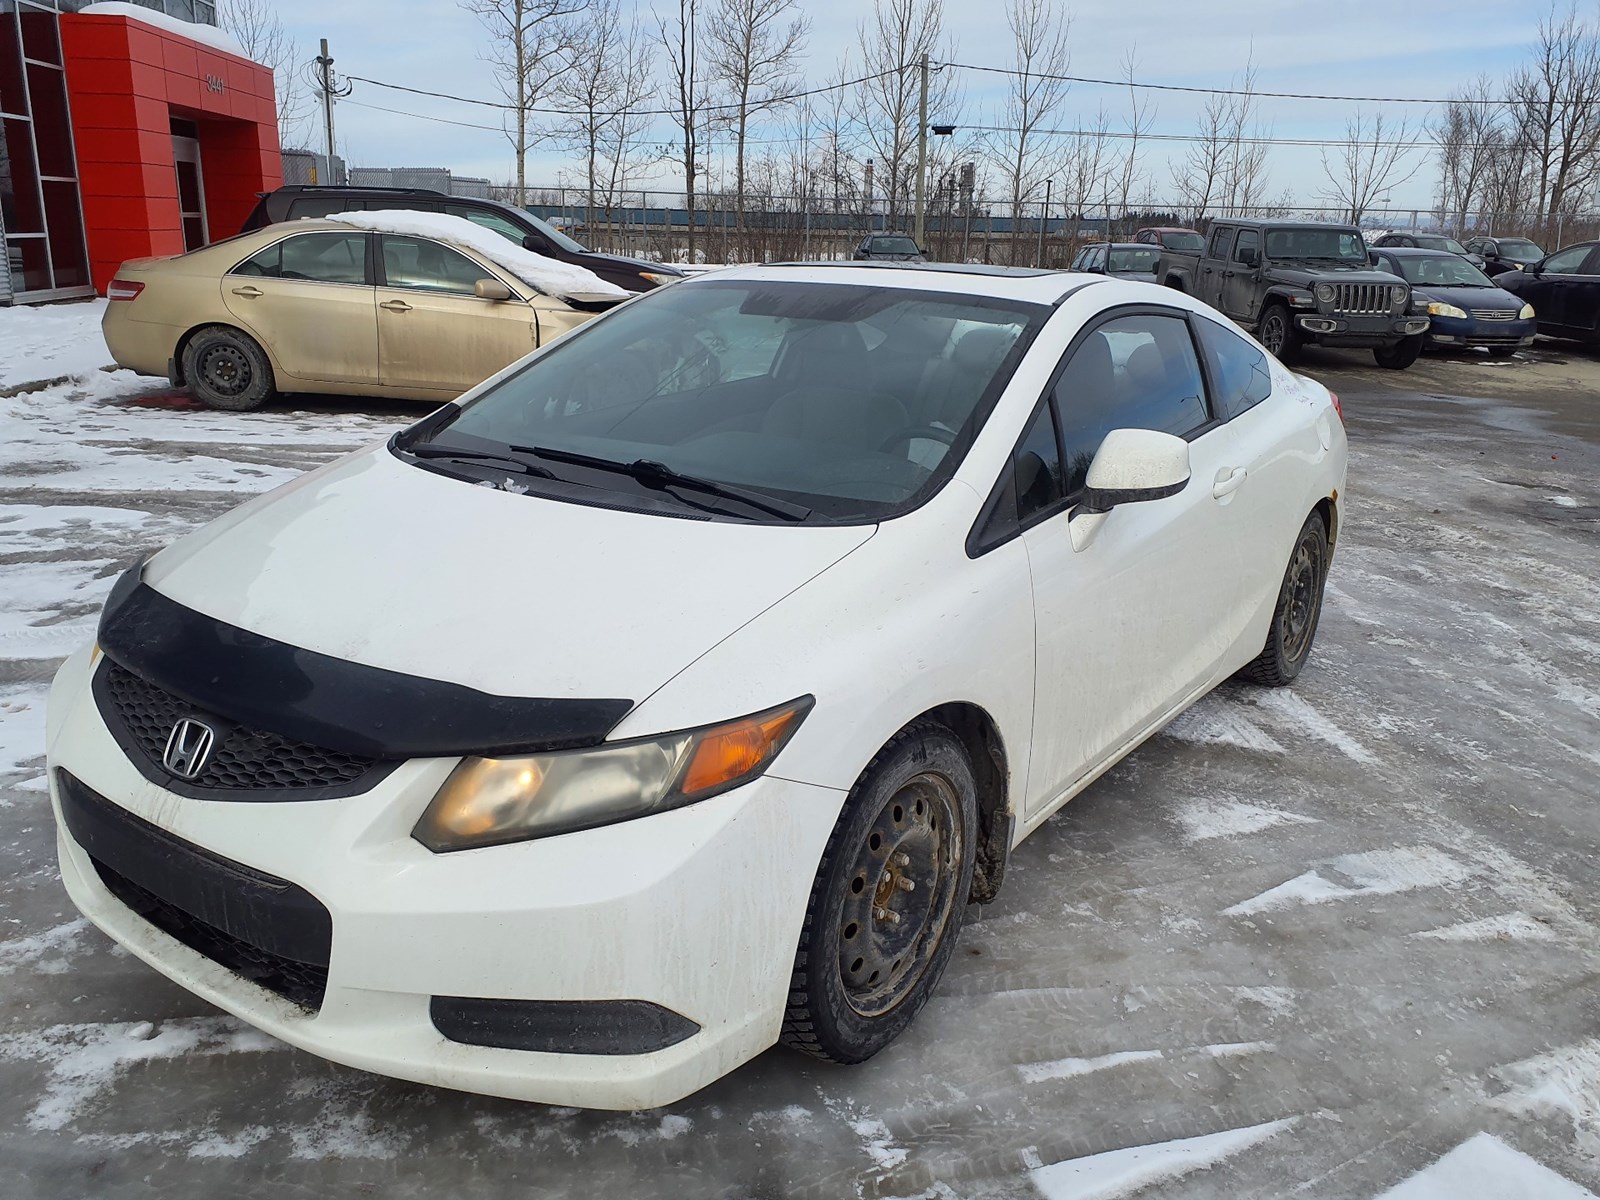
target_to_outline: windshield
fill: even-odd
[[[1451,254],[1394,256],[1392,260],[1398,265],[1401,275],[1412,285],[1443,287],[1497,287],[1482,271],[1466,260]]]
[[[1047,306],[914,290],[828,283],[709,279],[655,292],[589,324],[472,401],[433,440],[476,449],[534,447],[626,463],[655,462],[677,472],[805,506],[813,521],[868,522],[905,512],[934,492],[951,474],[1038,326],[1051,312]],[[637,494],[638,483],[612,472],[596,485]]]
[[[1462,244],[1454,239],[1444,236],[1420,235],[1415,238],[1418,247],[1422,248],[1446,250],[1456,254],[1464,254],[1468,253]]]
[[[1545,258],[1545,253],[1537,244],[1525,239],[1503,239],[1498,242],[1499,252],[1502,258],[1521,263],[1531,263]]]
[[[908,237],[879,237],[872,240],[871,247],[872,251],[880,253],[899,254],[919,254],[920,250],[914,241]]]
[[[1366,265],[1369,261],[1369,251],[1360,233],[1352,229],[1303,227],[1269,230],[1266,235],[1266,256],[1272,260],[1294,259],[1328,260]]]
[[[1115,248],[1110,252],[1109,271],[1120,272],[1154,274],[1161,252],[1158,247],[1140,247],[1136,248]]]
[[[1198,252],[1203,250],[1205,246],[1205,239],[1203,235],[1197,232],[1176,232],[1161,234],[1161,241],[1167,248],[1188,252]]]
[[[569,236],[557,229],[541,218],[526,210],[518,210],[520,215],[530,222],[540,230],[552,241],[562,248],[575,253],[588,253],[587,248]]]

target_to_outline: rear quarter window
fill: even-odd
[[[1270,367],[1265,353],[1238,335],[1218,324],[1204,318],[1196,318],[1194,322],[1212,382],[1212,402],[1219,419],[1228,420],[1248,410],[1268,398],[1271,393]]]

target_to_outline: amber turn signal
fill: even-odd
[[[759,772],[778,753],[807,707],[797,704],[781,710],[743,719],[707,732],[698,740],[679,786],[680,792],[686,796],[697,796]]]

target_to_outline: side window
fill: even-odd
[[[1149,314],[1117,317],[1101,325],[1078,346],[1065,366],[1054,391],[1065,455],[1065,488],[1069,496],[1083,487],[1089,465],[1106,434],[1116,428],[1145,428],[1185,436],[1210,422],[1198,359],[1184,318]]]
[[[1018,521],[1025,525],[1035,515],[1059,503],[1067,495],[1052,404],[1041,404],[1013,455]]]
[[[1579,246],[1553,254],[1544,261],[1543,268],[1546,273],[1572,273],[1576,272],[1590,252],[1590,246]]]
[[[1266,399],[1271,393],[1270,369],[1266,356],[1261,350],[1222,326],[1203,317],[1194,321],[1214,386],[1212,400],[1220,418],[1231,419]]]
[[[1212,231],[1207,257],[1215,259],[1227,259],[1234,231],[1233,227],[1219,226]]]
[[[503,236],[516,245],[520,247],[527,232],[508,217],[498,213],[469,206],[455,205],[445,205],[445,212],[449,215],[463,218]]]
[[[1255,230],[1241,230],[1236,241],[1232,257],[1235,262],[1243,262],[1245,258],[1244,251],[1248,250],[1255,253],[1255,257],[1259,259],[1259,232]]]
[[[382,240],[382,253],[387,285],[391,287],[457,294],[473,295],[478,280],[492,277],[488,271],[457,251],[433,241],[421,238],[385,235]]]
[[[1600,247],[1596,247],[1588,262],[1579,268],[1579,273],[1586,275],[1600,275]]]
[[[328,232],[305,234],[284,239],[237,265],[230,273],[324,283],[366,284],[366,235],[362,233],[341,234]]]
[[[291,203],[288,212],[288,219],[293,220],[309,218],[320,218],[334,213],[363,210],[369,207],[365,201],[357,199],[346,199],[335,196],[299,197]]]

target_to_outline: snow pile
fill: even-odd
[[[139,5],[118,0],[104,0],[88,5],[79,11],[85,15],[123,17],[139,21],[163,32],[204,44],[214,49],[252,61],[242,45],[231,35],[213,26],[185,21]]]
[[[1510,913],[1411,934],[1410,937],[1459,942],[1516,941],[1549,941],[1556,936],[1552,929],[1521,912]]]
[[[1329,861],[1328,869],[1351,880],[1352,886],[1333,881],[1312,870],[1222,911],[1225,916],[1242,916],[1300,905],[1313,905],[1352,897],[1389,895],[1432,887],[1457,885],[1471,876],[1471,870],[1430,845],[1349,854]]]
[[[398,210],[335,213],[324,219],[378,232],[429,238],[471,249],[543,293],[559,296],[578,296],[626,299],[631,293],[604,280],[585,268],[553,259],[515,245],[509,239],[468,219],[439,213]]]
[[[1046,1062],[1022,1064],[1016,1069],[1024,1082],[1033,1083],[1081,1076],[1127,1064],[1152,1061],[1165,1058],[1161,1050],[1138,1050],[1117,1052],[1090,1058],[1075,1057]]]
[[[1520,1198],[1543,1200],[1597,1200],[1591,1192],[1561,1176],[1492,1135],[1480,1132],[1428,1167],[1383,1194],[1375,1200],[1466,1200],[1473,1197]]]
[[[86,376],[112,364],[112,357],[103,340],[100,326],[107,302],[101,299],[80,303],[0,307],[0,391],[12,391],[25,385]]]
[[[1181,804],[1174,815],[1184,832],[1184,839],[1189,842],[1246,835],[1275,826],[1318,823],[1316,819],[1284,810],[1234,800],[1195,798]]]
[[[1153,1184],[1174,1180],[1211,1167],[1256,1144],[1266,1141],[1294,1125],[1299,1119],[1291,1117],[1249,1127],[1163,1143],[1129,1147],[1040,1167],[1030,1172],[1033,1183],[1047,1200],[1107,1200],[1130,1196]]]

